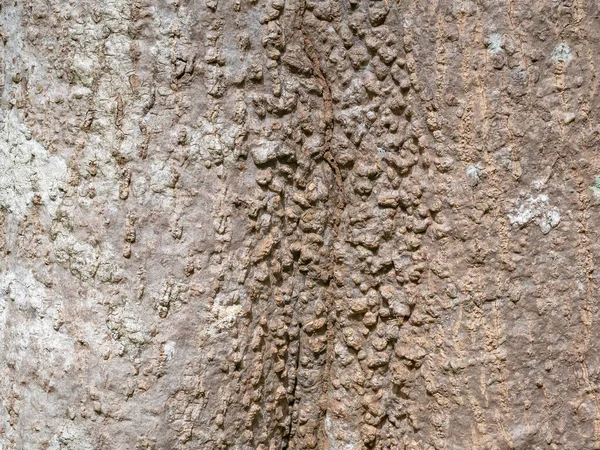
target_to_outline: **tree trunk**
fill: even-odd
[[[600,256],[600,154],[599,99],[600,3],[588,0],[103,0],[8,0],[1,2],[0,215],[0,450],[327,449],[338,450],[600,449],[600,356],[597,266]]]

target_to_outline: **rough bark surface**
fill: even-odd
[[[0,352],[0,450],[374,449],[401,450],[600,449],[600,355],[597,265],[600,257],[600,143],[599,102],[600,3],[590,0],[3,0],[0,4]]]

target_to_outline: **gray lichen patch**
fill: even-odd
[[[596,197],[600,197],[600,175],[595,176],[595,180],[594,184],[589,187],[589,188],[593,193]]]
[[[558,208],[550,206],[549,199],[546,194],[540,194],[536,196],[529,195],[522,197],[516,201],[511,213],[508,214],[508,218],[511,225],[515,225],[522,228],[533,222],[538,224],[543,234],[547,234],[560,223],[561,217]]]
[[[55,216],[63,194],[63,187],[66,181],[67,167],[65,161],[58,156],[52,155],[38,142],[34,138],[24,125],[18,121],[16,111],[11,111],[0,126],[0,205],[10,213],[18,220],[22,219],[37,194],[51,218]]]
[[[572,52],[569,44],[565,42],[560,42],[554,49],[551,56],[553,63],[557,64],[561,63],[566,64],[570,63],[573,58]]]
[[[477,164],[475,165],[469,165],[466,170],[465,173],[468,179],[469,184],[473,187],[477,185],[479,182],[481,178],[482,172],[482,166],[481,164]]]
[[[501,35],[498,33],[493,33],[489,36],[488,41],[488,51],[493,55],[498,53],[502,50],[502,46],[503,44]]]

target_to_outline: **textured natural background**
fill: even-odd
[[[600,359],[598,270],[600,254],[600,112],[598,68],[600,61],[600,2],[585,0],[4,0],[0,1],[0,450],[330,449],[335,450],[600,449]]]

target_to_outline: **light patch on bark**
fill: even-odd
[[[35,195],[39,195],[50,216],[54,218],[62,196],[61,188],[65,182],[67,167],[64,160],[56,156],[50,156],[45,148],[31,136],[30,132],[18,120],[15,112],[10,112],[6,118],[0,133],[0,206],[12,213],[19,220],[23,218]]]
[[[557,208],[549,206],[549,198],[546,194],[541,194],[536,197],[530,195],[526,198],[519,200],[512,212],[508,214],[508,218],[511,224],[523,227],[533,221],[539,225],[543,234],[547,234],[560,223],[561,217]]]

